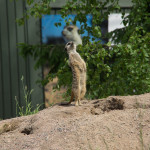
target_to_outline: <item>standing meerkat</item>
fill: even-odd
[[[75,106],[81,105],[81,104],[80,100],[84,98],[86,91],[86,65],[84,61],[76,50],[76,45],[75,43],[71,41],[66,44],[65,49],[67,52],[69,56],[69,66],[71,67],[72,71],[73,78],[72,83],[71,99],[70,100],[67,104],[70,104],[73,100],[74,97],[75,99]]]
[[[76,46],[80,44],[82,45],[82,41],[81,36],[80,36],[78,27],[74,25],[70,25],[65,27],[64,28],[62,32],[62,34],[66,42],[73,41],[76,45]]]

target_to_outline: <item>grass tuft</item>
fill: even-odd
[[[29,90],[28,90],[27,86],[24,85],[24,78],[23,75],[21,79],[22,83],[22,84],[24,95],[25,106],[20,106],[18,100],[16,96],[15,95],[16,105],[16,116],[25,116],[37,113],[37,111],[38,113],[42,104],[41,105],[37,104],[37,106],[34,110],[33,108],[31,100],[31,94],[32,94],[34,90],[33,89]]]

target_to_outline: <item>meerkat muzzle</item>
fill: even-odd
[[[65,36],[64,30],[63,32],[62,30],[62,35]]]
[[[75,45],[73,44],[75,43],[71,42],[71,46]]]

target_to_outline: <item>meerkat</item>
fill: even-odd
[[[73,78],[72,83],[71,99],[70,100],[67,104],[64,105],[66,105],[70,104],[73,100],[74,97],[75,99],[75,106],[81,105],[81,104],[80,100],[84,98],[86,91],[86,65],[84,61],[76,50],[76,45],[75,43],[71,41],[66,44],[65,49],[67,52],[69,56],[69,66],[71,67],[72,71]]]
[[[66,42],[73,41],[76,45],[76,46],[80,44],[82,45],[82,41],[81,36],[80,36],[78,27],[74,25],[70,25],[65,27],[64,28],[62,32],[62,34]]]

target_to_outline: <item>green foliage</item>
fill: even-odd
[[[16,20],[19,25],[24,25],[25,21],[25,19],[29,19],[29,17],[32,17],[30,16],[37,18],[41,18],[43,14],[50,14],[51,10],[50,6],[50,2],[55,2],[55,0],[42,0],[38,1],[34,0],[26,0],[26,3],[28,7],[24,14],[21,18],[19,18]]]
[[[116,30],[107,35],[102,35],[100,25],[103,21],[107,19],[110,13],[116,11],[121,12],[120,6],[118,4],[118,0],[107,0],[103,1],[93,0],[73,0],[67,2],[60,12],[63,18],[67,17],[69,14],[73,13],[77,14],[74,20],[71,20],[71,18],[66,18],[66,25],[75,24],[77,20],[82,24],[80,33],[83,34],[85,29],[88,31],[89,35],[93,35],[93,43],[90,43],[89,36],[83,38],[83,46],[79,45],[77,49],[80,54],[86,62],[88,72],[87,73],[87,92],[86,97],[90,99],[97,98],[105,97],[111,95],[118,95],[139,94],[147,92],[150,92],[150,48],[150,35],[149,31],[150,19],[149,5],[147,0],[133,0],[133,7],[129,15],[127,17],[123,12],[122,14],[123,22],[125,26],[124,28]],[[31,45],[21,44],[20,46],[22,50],[21,53],[25,56],[29,55],[33,56],[36,60],[36,67],[39,67],[47,62],[51,68],[50,73],[47,77],[45,84],[49,80],[53,80],[53,78],[58,77],[58,83],[54,89],[59,89],[63,86],[68,88],[67,92],[64,96],[68,96],[70,93],[72,77],[71,70],[68,65],[66,53],[62,50],[65,47],[40,45],[35,46]],[[101,40],[94,42],[96,38],[104,38],[107,37],[112,38],[115,43],[121,43],[112,47],[110,42],[104,45],[101,44]],[[87,19],[85,15],[92,14],[92,25],[91,27],[86,24]],[[61,24],[59,21],[55,26],[60,26]],[[44,6],[40,9],[43,10]]]
[[[37,113],[38,112],[39,112],[41,105],[38,104],[36,108],[33,110],[33,107],[31,101],[31,95],[33,91],[33,88],[30,92],[27,87],[27,86],[24,85],[24,80],[23,82],[24,78],[23,75],[21,79],[23,88],[24,96],[25,106],[21,107],[18,102],[17,97],[15,97],[16,103],[16,116],[19,116],[17,115],[21,116],[25,116]],[[19,109],[19,113],[18,111]]]
[[[55,77],[55,73],[59,71],[57,70],[62,67],[65,63],[64,58],[68,57],[64,50],[64,45],[29,45],[25,43],[19,43],[18,46],[20,49],[20,54],[25,58],[30,55],[31,56],[36,60],[35,69],[36,69],[46,64],[47,65],[51,68],[50,69],[51,77]],[[48,83],[49,81],[49,76],[47,76],[41,83],[44,85]]]
[[[149,0],[132,0],[133,6],[133,7],[131,11],[128,16],[125,16],[125,13],[122,13],[123,23],[125,26],[125,27],[120,29],[116,29],[116,30],[110,33],[111,38],[113,39],[115,43],[127,43],[130,37],[137,27],[142,27],[146,32],[150,32],[150,9]]]
[[[149,43],[150,39],[150,34],[146,34],[142,38],[142,36],[135,32],[129,39],[128,43],[123,45],[119,45],[115,46],[111,52],[111,56],[115,56],[115,60],[114,61],[111,65],[111,73],[107,82],[108,83],[110,84],[109,87],[111,91],[110,95],[125,95],[132,94],[130,95],[137,94],[141,94],[150,91],[150,77],[149,75],[150,71],[149,66],[150,68],[150,47]]]
[[[150,38],[150,33],[146,33],[142,37],[138,32],[145,32],[141,29],[137,29],[135,33],[131,36],[127,44],[122,44],[116,45],[112,47],[108,45],[102,45],[98,43],[90,44],[92,43],[87,43],[86,45],[78,47],[79,52],[86,62],[87,66],[87,97],[91,99],[95,98],[106,97],[110,95],[116,95],[141,94],[150,91],[150,42],[149,44]],[[68,68],[67,64],[63,67],[57,73],[59,80],[58,85],[59,87],[63,85],[70,87],[71,79],[71,72]]]
[[[95,0],[79,0],[81,1],[75,0],[71,0],[73,1],[68,1],[61,11],[60,12],[63,18],[67,17],[70,13],[74,13],[76,14],[75,19],[71,22],[72,24],[76,24],[76,21],[80,21],[78,22],[82,23],[80,33],[83,34],[86,29],[90,35],[93,35],[93,41],[95,41],[95,38],[104,38],[105,36],[106,35],[102,35],[100,26],[102,22],[108,19],[108,15],[115,10],[120,10],[120,8],[118,4],[118,0],[107,0],[103,1]],[[86,20],[87,22],[87,18],[85,17],[89,14],[92,15],[92,25],[91,27],[87,25]],[[88,39],[88,37],[86,37],[83,39],[83,43],[87,43]],[[66,24],[68,25],[70,24],[70,19],[72,18],[68,18],[68,20],[66,20]],[[106,11],[104,11],[105,9]],[[107,10],[106,9],[107,7]]]

